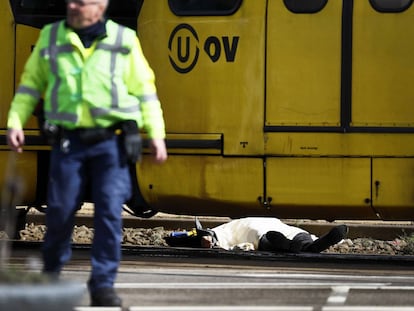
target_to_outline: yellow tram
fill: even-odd
[[[163,166],[152,165],[146,155],[136,169],[138,177],[133,204],[145,211],[198,215],[214,215],[236,217],[250,215],[265,215],[283,218],[414,220],[414,88],[411,84],[414,80],[414,7],[412,0],[113,0],[108,11],[110,17],[130,27],[136,27],[145,53],[156,75],[158,91],[165,115],[169,158]],[[65,4],[60,0],[0,0],[0,30],[2,34],[0,89],[1,107],[0,160],[5,171],[8,150],[4,137],[7,111],[25,61],[31,50],[41,26],[64,16]],[[27,184],[20,204],[35,206],[44,203],[48,148],[39,138],[36,121],[34,117],[25,130],[28,135],[26,151],[18,157],[18,172]]]

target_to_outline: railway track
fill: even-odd
[[[198,251],[190,250],[194,256],[189,256],[188,250],[180,249],[150,248],[123,248],[123,258],[115,287],[124,301],[124,308],[110,308],[115,311],[136,311],[140,310],[175,311],[179,310],[228,311],[296,310],[331,311],[413,310],[414,305],[412,297],[413,289],[414,266],[407,261],[401,263],[385,257],[382,261],[361,258],[351,261],[349,256],[342,256],[338,259],[333,256],[268,256],[264,257],[258,252],[253,259],[228,252],[212,251]],[[85,283],[90,273],[89,250],[87,246],[74,247],[73,259],[64,269],[62,279],[76,282],[80,284]],[[79,311],[92,311],[85,286],[85,294],[74,310]],[[33,245],[21,249],[20,263],[30,254],[38,252],[38,248]],[[19,249],[15,246],[13,259],[18,262]]]
[[[231,251],[219,249],[208,249],[176,247],[138,246],[132,246],[124,245],[122,248],[122,255],[123,261],[158,261],[171,263],[176,262],[182,263],[227,264],[249,266],[261,266],[270,267],[274,265],[310,267],[313,269],[319,267],[325,268],[340,266],[344,269],[362,269],[366,270],[375,269],[384,270],[388,269],[392,272],[392,267],[396,267],[414,271],[414,256],[378,255],[353,254],[309,253],[276,253],[257,251]],[[12,244],[12,248],[13,258],[28,258],[38,255],[41,250],[42,242],[29,242],[16,240]],[[88,259],[90,254],[91,244],[73,244],[72,248],[73,252],[73,258],[78,259]]]
[[[348,237],[352,239],[363,237],[367,237],[380,240],[391,240],[397,237],[414,234],[414,222],[395,222],[373,221],[342,221],[349,226],[349,232]],[[194,217],[189,216],[171,215],[161,214],[161,215],[146,219],[126,215],[123,219],[125,228],[148,228],[163,227],[167,230],[187,229],[190,230],[194,227]],[[334,222],[303,220],[285,220],[286,223],[300,227],[316,235],[321,235],[329,230],[333,226],[342,222],[340,221]],[[223,217],[204,217],[200,216],[199,218],[204,227],[211,228],[221,224],[229,220],[229,218]],[[84,213],[76,216],[76,225],[89,227],[93,227],[93,220],[90,214]],[[37,225],[45,223],[44,214],[40,213],[27,214],[26,223],[33,223]]]
[[[161,310],[165,311],[188,310],[261,310],[260,305],[265,310],[324,310],[320,305],[339,307],[335,311],[343,310],[407,310],[414,305],[412,300],[414,269],[414,257],[337,255],[323,254],[273,254],[262,252],[237,252],[217,250],[153,247],[122,247],[123,258],[115,287],[124,300],[125,310]],[[89,245],[74,245],[72,259],[63,271],[63,279],[83,282],[87,280],[90,269],[89,254]],[[18,243],[13,245],[13,262],[22,265],[27,257],[39,252],[40,243]],[[77,306],[76,311],[89,311],[89,300],[86,293],[84,298]],[[363,302],[362,309],[356,298]],[[337,303],[331,306],[333,299]],[[382,309],[377,306],[389,306]],[[401,309],[396,306],[407,306]],[[213,301],[207,297],[215,297]]]
[[[204,306],[206,297],[214,295],[224,306],[234,305],[234,301],[227,298],[235,294],[234,285],[238,291],[246,290],[242,297],[250,296],[255,289],[261,298],[254,305],[271,303],[273,305],[283,304],[295,309],[298,302],[295,297],[293,305],[290,296],[301,297],[315,297],[313,293],[326,293],[325,304],[329,306],[330,302],[340,296],[343,305],[348,298],[352,302],[354,290],[360,292],[359,288],[367,288],[383,299],[385,305],[397,295],[399,303],[411,306],[410,294],[414,272],[414,255],[377,255],[329,253],[277,253],[253,251],[229,251],[220,249],[182,248],[155,246],[122,245],[122,259],[118,281],[115,286],[124,299],[128,311],[145,310],[145,302],[149,306],[154,306],[151,310],[179,310],[183,301],[190,306],[188,310],[195,310],[194,305]],[[412,223],[347,222],[350,228],[350,237],[370,236],[375,238],[392,239],[400,235],[413,233]],[[161,215],[148,219],[124,216],[124,227],[141,228],[190,229],[194,227],[194,217]],[[90,268],[91,243],[74,243],[72,250],[72,258],[65,270],[65,277],[82,282],[87,279]],[[13,240],[10,262],[11,266],[23,268],[28,267],[28,259],[40,258],[42,242]],[[287,222],[304,228],[312,233],[325,232],[333,223],[291,220]],[[199,217],[205,227],[213,227],[227,221],[225,218]],[[76,220],[77,226],[92,227],[92,219],[90,215],[79,214]],[[44,224],[44,214],[31,214],[26,217],[26,222],[40,225]],[[89,311],[89,301],[86,294],[76,307],[77,311]],[[321,310],[319,301],[313,301],[305,299],[307,310]],[[175,291],[178,288],[192,288],[191,295]],[[31,265],[30,269],[41,270],[41,264],[39,259],[36,266]],[[178,309],[171,307],[171,300],[181,303]],[[383,295],[386,289],[395,296],[388,298]],[[291,289],[286,291],[286,281],[290,283]],[[269,292],[269,298],[263,300],[263,294]],[[373,294],[369,291],[369,296],[362,298],[366,301]],[[202,310],[212,310],[210,304]],[[250,288],[255,280],[257,288]],[[399,286],[397,294],[393,282]],[[378,275],[383,278],[384,282],[379,282]],[[226,294],[218,298],[218,292]],[[275,286],[276,291],[268,286]],[[240,304],[249,303],[251,299]],[[229,276],[220,279],[224,274]],[[298,277],[303,279],[299,284]],[[182,273],[187,273],[184,279]],[[379,292],[377,286],[382,286]],[[243,309],[233,308],[238,311]]]
[[[350,230],[347,239],[342,243],[336,245],[325,251],[336,260],[335,256],[342,254],[360,256],[369,255],[369,259],[376,255],[384,256],[379,258],[383,258],[387,255],[392,256],[393,260],[398,260],[398,256],[414,256],[414,224],[410,222],[392,222],[362,221],[345,221]],[[138,218],[127,215],[123,217],[124,222],[123,243],[124,247],[138,247],[140,253],[155,252],[150,256],[156,256],[157,251],[162,251],[163,255],[170,254],[174,257],[179,255],[181,251],[174,252],[171,248],[155,249],[159,247],[167,247],[164,237],[174,230],[191,229],[195,227],[194,216],[160,214],[148,219]],[[90,244],[93,236],[93,226],[92,211],[82,209],[76,219],[76,226],[73,237],[73,242],[79,244]],[[30,225],[20,232],[21,239],[27,241],[41,241],[45,230],[44,223],[44,214],[36,212],[27,214],[26,221]],[[302,228],[316,235],[320,236],[330,230],[330,228],[341,222],[312,221],[308,220],[285,220],[285,222]],[[204,227],[212,228],[230,220],[226,217],[198,217]],[[189,257],[195,257],[198,251],[192,250],[185,250]],[[221,255],[221,257],[232,255],[228,251]],[[256,255],[247,254],[241,255],[249,258]],[[199,254],[211,255],[204,251]],[[150,248],[141,248],[146,246]]]

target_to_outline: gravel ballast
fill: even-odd
[[[395,255],[414,255],[414,235],[401,237],[388,241],[378,240],[370,238],[365,238],[347,239],[325,251],[326,253],[357,254]],[[169,235],[172,230],[166,230],[162,227],[154,228],[124,228],[122,245],[151,246],[168,246],[163,238]],[[46,230],[45,225],[41,225],[27,224],[24,230],[20,230],[20,238],[24,241],[42,241]],[[93,236],[93,229],[83,226],[75,226],[72,241],[75,243],[91,243]]]

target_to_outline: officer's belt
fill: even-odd
[[[75,136],[79,138],[84,144],[91,145],[110,139],[115,135],[116,128],[112,127],[107,128],[79,128],[71,130],[63,129],[61,134],[62,138],[69,138]]]

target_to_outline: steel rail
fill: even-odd
[[[392,240],[399,237],[408,236],[414,234],[414,222],[396,222],[374,221],[349,221],[325,222],[297,219],[299,220],[285,220],[286,223],[300,227],[315,235],[320,236],[328,231],[335,225],[343,222],[349,226],[348,238],[354,239],[362,237],[383,240]],[[173,215],[164,217],[141,218],[130,216],[123,217],[123,224],[125,228],[150,228],[163,227],[167,230],[185,229],[190,230],[195,227],[195,223],[194,218],[188,216],[184,218],[178,215]],[[221,224],[226,221],[226,218],[203,217],[199,217],[203,226],[207,228],[212,228]],[[93,227],[93,218],[89,215],[80,215],[76,217],[76,225],[80,226],[84,225],[88,227]],[[26,223],[44,224],[44,214],[28,214],[26,217]]]
[[[146,260],[170,262],[176,261],[181,263],[204,262],[208,263],[233,264],[255,266],[268,266],[266,267],[285,265],[289,266],[300,264],[301,266],[306,265],[313,268],[321,267],[325,268],[341,266],[342,269],[389,270],[395,267],[399,269],[410,270],[414,271],[414,255],[375,255],[355,254],[309,253],[277,253],[258,251],[231,251],[220,249],[211,249],[176,247],[144,246],[138,246],[122,245],[122,256],[123,260],[128,261]],[[15,240],[12,244],[12,257],[27,257],[33,253],[40,253],[42,242],[31,242]],[[91,250],[91,244],[72,244],[73,257],[83,257],[88,258]]]

